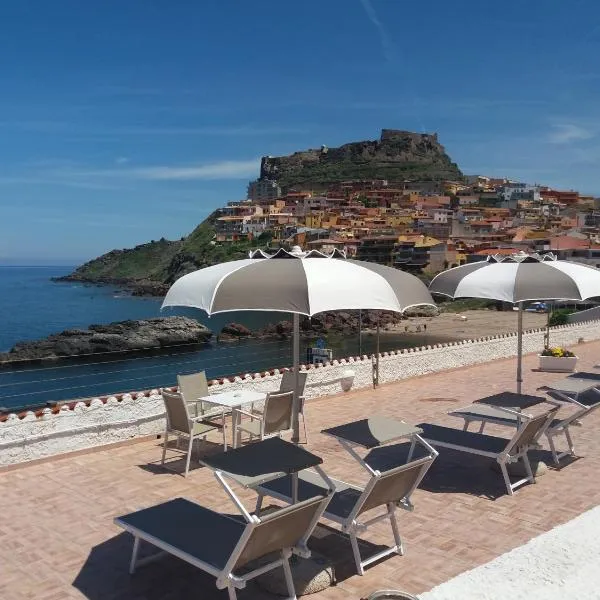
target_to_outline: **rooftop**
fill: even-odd
[[[132,539],[113,524],[113,517],[181,495],[228,513],[235,509],[208,469],[195,465],[187,479],[159,467],[160,447],[156,439],[149,439],[55,458],[0,471],[3,510],[0,525],[0,560],[3,576],[0,581],[0,597],[4,600],[86,598],[90,600],[200,598],[207,600],[226,598],[226,593],[217,590],[213,578],[171,556],[141,569],[133,576],[127,575]],[[443,450],[414,496],[415,512],[399,514],[399,523],[406,547],[405,557],[394,556],[368,568],[363,578],[353,573],[350,543],[322,526],[314,544],[322,554],[334,553],[339,584],[314,596],[315,600],[358,599],[377,589],[402,589],[417,594],[485,562],[576,516],[600,503],[600,435],[600,414],[594,413],[574,432],[576,447],[584,457],[556,470],[552,468],[534,485],[523,486],[511,497],[506,495],[502,479],[484,460]],[[373,390],[366,389],[310,401],[306,407],[310,450],[322,456],[328,474],[355,482],[360,476],[354,462],[333,439],[319,434],[321,429],[375,414],[404,419],[412,424],[424,421],[460,426],[460,421],[447,416],[447,411],[466,405],[478,398],[514,388],[515,359],[508,359],[406,380]],[[524,360],[524,393],[536,393],[536,388],[563,375],[533,371],[537,364],[535,355]],[[600,352],[600,341],[577,345],[581,371],[591,370]],[[382,522],[361,537],[366,545],[388,543],[391,534]],[[239,593],[239,599],[274,600],[251,584]],[[217,439],[204,445],[202,452],[218,451]],[[254,493],[244,492],[247,506],[253,506]]]

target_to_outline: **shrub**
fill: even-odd
[[[567,316],[575,311],[571,309],[565,309],[560,309],[554,310],[551,314],[549,319],[549,323],[548,323],[550,327],[567,324],[568,320],[567,321]]]

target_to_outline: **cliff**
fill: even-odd
[[[77,281],[112,284],[130,288],[134,295],[164,295],[172,283],[183,275],[203,267],[222,262],[246,257],[251,244],[247,242],[226,246],[217,246],[212,243],[214,234],[214,214],[196,227],[192,233],[178,241],[168,241],[164,239],[143,244],[131,249],[114,250],[82,265],[69,275],[56,279],[60,281]]]
[[[320,184],[363,179],[387,179],[391,181],[461,179],[462,174],[446,153],[435,134],[421,134],[404,131],[384,129],[379,140],[348,143],[340,147],[298,152],[286,157],[263,157],[261,167],[261,178],[277,179],[284,188],[309,183]],[[265,244],[259,240],[226,245],[214,245],[216,212],[199,225],[187,236],[174,242],[163,239],[143,244],[131,249],[114,250],[86,263],[61,280],[114,284],[129,287],[135,295],[164,295],[175,280],[191,271],[225,261],[245,258],[249,249]]]
[[[463,176],[459,168],[446,153],[444,148],[439,142],[436,134],[422,134],[399,130],[383,129],[379,140],[354,142],[335,148],[324,147],[294,153],[290,156],[274,157],[262,157],[260,178],[276,180],[284,190],[308,183],[332,183],[350,180],[386,179],[392,181],[417,180],[461,180]]]

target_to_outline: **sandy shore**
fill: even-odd
[[[443,313],[434,317],[414,317],[381,331],[382,335],[389,334],[407,333],[421,336],[425,334],[450,340],[471,339],[502,333],[513,332],[517,330],[517,311],[478,310],[468,310],[461,313]],[[546,327],[547,314],[531,313],[524,313],[524,329]]]

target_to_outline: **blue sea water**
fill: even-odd
[[[291,342],[284,340],[245,340],[232,343],[210,342],[201,346],[173,348],[161,354],[146,356],[134,353],[129,356],[101,357],[0,368],[0,407],[15,409],[58,401],[175,385],[177,375],[205,369],[210,378],[291,365]],[[160,311],[161,299],[133,297],[115,287],[69,282],[53,282],[51,278],[71,273],[74,267],[0,267],[0,351],[6,351],[19,341],[39,339],[70,328],[86,328],[90,325],[132,319],[144,319],[166,315]],[[257,313],[240,313],[220,315],[210,318],[199,311],[171,310],[167,314],[186,314],[198,319],[216,333],[232,319],[253,329],[283,318],[281,314]],[[359,354],[358,336],[332,340],[328,345],[334,348],[335,357]],[[424,343],[413,336],[410,340],[397,336],[384,336],[380,346],[382,351]],[[360,349],[364,353],[372,353],[375,347],[375,337],[363,336]],[[302,357],[306,348],[300,348]]]

